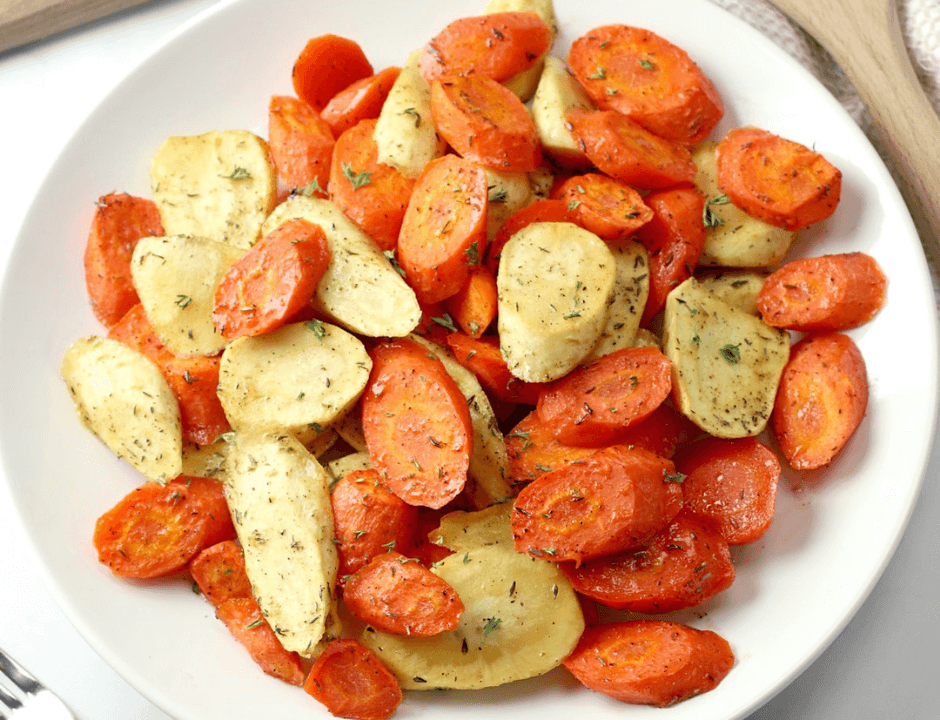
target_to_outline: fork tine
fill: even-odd
[[[27,671],[9,655],[0,648],[0,675],[6,677],[24,693],[29,694],[34,694],[44,688],[34,676]]]

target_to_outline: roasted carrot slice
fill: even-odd
[[[495,276],[486,265],[477,265],[472,268],[465,284],[456,294],[445,300],[445,306],[459,328],[468,335],[475,338],[480,337],[496,318],[497,310],[497,289]]]
[[[343,594],[345,605],[353,615],[375,628],[394,634],[425,637],[456,628],[464,606],[454,589],[445,581],[426,568],[416,559],[407,557],[394,550],[377,556],[347,579]]]
[[[229,599],[252,597],[251,584],[246,572],[243,551],[235,540],[227,540],[211,546],[200,552],[190,564],[190,572],[197,587],[216,608]]]
[[[329,199],[351,219],[385,251],[395,249],[407,206],[416,181],[406,177],[391,166],[377,161],[377,147],[373,138],[376,120],[366,119],[344,132],[336,142],[330,166]]]
[[[766,279],[757,299],[757,307],[763,320],[773,326],[804,332],[819,331],[836,331],[854,328],[871,320],[884,304],[887,279],[876,260],[865,253],[853,252],[793,260],[772,273]]]
[[[647,545],[639,549],[588,561],[579,567],[565,562],[559,565],[577,591],[608,607],[646,614],[664,613],[696,606],[733,584],[735,573],[728,544],[719,532],[705,521],[683,510]]]
[[[716,147],[715,161],[718,185],[734,204],[750,215],[772,225],[792,231],[799,230],[829,217],[836,210],[841,194],[841,172],[820,154],[796,142],[755,127],[741,127],[729,131]]]
[[[94,314],[101,323],[109,328],[119,321],[139,301],[131,276],[130,264],[135,246],[141,237],[164,235],[159,211],[152,200],[136,197],[123,193],[113,193],[99,198],[84,252],[84,267],[86,287]]]
[[[649,262],[649,293],[640,324],[645,327],[664,307],[667,295],[675,287],[691,277],[704,248],[706,233],[702,220],[705,203],[704,195],[695,187],[681,187],[651,193],[644,198],[644,202],[652,211],[652,219],[638,230],[635,237],[646,248]]]
[[[93,538],[100,562],[108,566],[116,576],[132,578],[152,578],[168,575],[182,569],[205,547],[236,537],[220,481],[214,479],[182,476],[164,485],[154,482],[148,482],[134,490],[97,520]]]
[[[564,115],[571,128],[571,133],[591,162],[604,173],[634,187],[648,190],[661,189],[682,183],[691,183],[695,180],[696,168],[690,152],[684,145],[658,137],[624,115],[615,111],[593,111],[580,108],[572,108]]]
[[[302,662],[299,654],[285,650],[271,627],[263,616],[260,608],[253,597],[229,599],[217,607],[216,615],[228,628],[232,634],[248,651],[254,661],[268,674],[292,685],[301,686],[304,681]]]
[[[354,639],[338,639],[330,642],[314,663],[304,683],[304,690],[324,705],[334,716],[359,720],[384,720],[393,714],[403,698],[401,689],[397,680],[373,651]]]
[[[539,478],[548,473],[572,463],[581,461],[594,453],[598,449],[566,445],[558,441],[549,427],[539,419],[537,411],[533,410],[521,420],[504,436],[512,482],[517,485],[528,483]]]
[[[488,194],[486,175],[481,167],[454,155],[446,155],[427,164],[416,182],[404,218],[398,240],[397,258],[407,280],[422,303],[430,304],[441,301],[457,293],[466,282],[471,268],[479,264],[486,247],[486,205]]]
[[[798,470],[814,469],[827,465],[842,448],[857,428],[865,414],[868,400],[868,382],[865,364],[857,345],[847,336],[839,332],[807,336],[791,348],[790,358],[782,374],[771,420],[772,427],[785,458],[792,467]]]
[[[776,490],[781,470],[780,463],[773,451],[755,438],[724,439],[709,437],[691,446],[676,459],[677,470],[686,476],[682,486],[686,510],[705,519],[715,526],[730,546],[752,542],[762,537],[771,524],[775,508]]]
[[[534,122],[524,105],[514,93],[490,78],[476,74],[464,76],[447,75],[433,81],[431,85],[431,110],[438,132],[458,154],[491,169],[507,172],[532,172],[541,164],[541,146]]]
[[[108,337],[120,341],[144,354],[157,364],[177,399],[180,411],[184,442],[207,446],[231,428],[218,397],[217,392],[220,356],[179,357],[170,352],[155,333],[142,305],[138,303],[129,310],[122,319],[109,330]]]
[[[321,117],[331,127],[334,137],[338,138],[347,130],[363,120],[378,118],[383,104],[401,71],[400,67],[389,67],[372,76],[358,80],[332,97],[321,112]]]
[[[225,339],[230,340],[240,337],[261,335],[275,330],[289,322],[313,297],[317,284],[329,265],[332,256],[324,231],[320,226],[301,219],[292,219],[282,224],[265,237],[228,268],[218,285],[214,299],[213,322]]]
[[[292,82],[296,95],[319,113],[335,95],[356,81],[373,75],[374,71],[361,47],[354,40],[330,34],[310,38],[296,60],[292,70]]]
[[[635,189],[617,179],[595,173],[569,177],[559,188],[557,198],[566,203],[569,209],[577,218],[577,224],[608,241],[618,240],[630,236],[639,228],[652,219],[652,212]]]
[[[608,354],[587,365],[580,366],[564,377],[548,386],[540,396],[537,408],[540,418],[552,431],[559,441],[566,444],[590,447],[599,447],[616,440],[623,431],[646,418],[667,398],[672,388],[671,363],[658,349],[650,347],[623,348]]]
[[[458,362],[475,374],[484,388],[500,401],[529,405],[536,405],[542,384],[524,382],[516,378],[509,372],[508,366],[500,351],[498,338],[494,336],[483,336],[476,338],[460,333],[450,333],[445,340]]]
[[[623,445],[615,445],[598,451],[587,457],[546,474],[523,488],[515,502],[511,522],[516,551],[556,562],[573,561],[577,564],[595,557],[617,553],[648,543],[681,510],[682,500],[681,487],[672,462],[644,450]]]
[[[407,553],[414,543],[417,519],[417,510],[400,499],[386,488],[378,471],[373,469],[350,472],[341,478],[332,489],[331,496],[335,534],[340,564],[338,575],[341,581],[364,566],[376,556],[394,548],[399,552]]]
[[[431,40],[424,50],[419,62],[419,70],[429,83],[445,75],[465,75],[474,74],[490,78],[500,83],[530,68],[549,48],[554,38],[551,29],[537,14],[530,12],[501,12],[455,20]]]
[[[440,508],[458,495],[466,483],[473,438],[471,419],[465,398],[438,358],[416,342],[408,339],[392,339],[381,344],[372,351],[373,367],[371,377],[362,398],[362,418],[364,435],[373,466],[381,472],[389,489],[409,504]]]
[[[414,331],[415,334],[437,344],[442,346],[446,345],[446,338],[449,333],[458,331],[456,324],[447,311],[443,302],[429,303],[421,303],[422,314],[420,322]]]
[[[335,142],[330,126],[308,105],[299,99],[289,96],[272,96],[269,106],[269,145],[273,161],[279,178],[284,185],[291,189],[304,188],[310,185],[325,192],[329,178],[329,168]]]
[[[626,703],[665,707],[711,690],[721,682],[734,664],[734,655],[728,643],[715,632],[700,630],[665,620],[634,620],[590,627],[584,633],[574,651],[562,663],[586,687]]]
[[[705,138],[723,116],[723,104],[715,87],[685,51],[649,30],[623,25],[610,25],[594,29],[572,43],[568,57],[569,66],[597,107],[622,113],[659,137],[685,144],[692,144]]]
[[[495,276],[498,272],[498,266],[501,253],[504,246],[512,236],[530,224],[538,222],[568,222],[580,224],[574,212],[568,209],[568,203],[557,199],[543,199],[526,206],[509,216],[499,229],[488,246],[486,261],[487,266]]]

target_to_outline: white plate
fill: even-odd
[[[57,371],[65,346],[82,335],[102,332],[85,301],[81,256],[96,197],[115,189],[148,195],[148,159],[166,135],[239,127],[265,134],[267,100],[272,93],[291,93],[290,68],[308,37],[330,32],[358,39],[377,68],[398,63],[453,18],[479,13],[483,2],[414,0],[385,3],[315,0],[237,0],[220,5],[167,41],[104,101],[75,135],[52,170],[29,213],[9,264],[0,302],[0,445],[10,492],[44,574],[71,621],[112,666],[154,703],[181,720],[277,716],[282,719],[329,717],[322,707],[302,692],[264,676],[215,619],[211,608],[182,582],[129,583],[118,580],[97,563],[90,539],[95,519],[141,480],[80,427]],[[592,27],[617,21],[647,27],[685,48],[715,82],[726,103],[726,116],[714,137],[734,125],[755,124],[819,149],[844,172],[843,200],[834,218],[807,232],[795,255],[861,250],[876,256],[889,278],[888,304],[872,323],[851,333],[867,359],[871,388],[868,416],[834,466],[807,481],[791,476],[781,485],[775,522],[763,541],[735,552],[738,576],[733,588],[700,608],[673,616],[726,636],[737,655],[737,665],[716,690],[664,711],[624,706],[582,689],[564,671],[484,692],[409,693],[399,717],[476,718],[483,711],[518,720],[566,717],[575,711],[594,718],[728,719],[743,717],[778,691],[826,647],[859,607],[884,569],[904,529],[923,476],[937,413],[937,341],[932,288],[914,228],[893,183],[867,140],[832,97],[792,59],[757,32],[704,0],[555,0],[562,33],[556,46],[563,54],[571,40]]]

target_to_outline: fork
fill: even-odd
[[[17,720],[41,719],[48,720],[74,720],[74,716],[61,699],[47,688],[4,651],[0,648],[0,720],[9,720],[15,716]]]

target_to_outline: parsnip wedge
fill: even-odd
[[[65,352],[60,370],[82,423],[119,457],[125,460],[150,480],[165,481],[178,477],[182,470],[182,435],[178,403],[160,370],[151,360],[120,342],[102,337],[92,336],[74,341]]]
[[[564,61],[554,56],[547,56],[532,102],[532,115],[543,147],[562,167],[579,168],[588,167],[591,163],[572,135],[564,113],[571,108],[594,109],[594,105],[572,75],[567,70]]]

